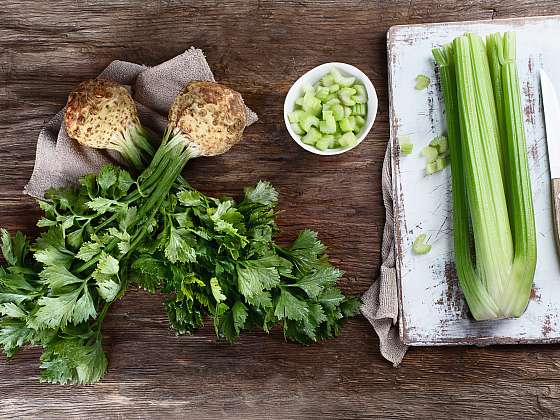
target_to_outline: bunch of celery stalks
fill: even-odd
[[[460,285],[472,315],[478,321],[522,316],[528,304],[536,265],[537,253],[535,224],[520,92],[520,84],[516,63],[516,38],[514,33],[493,33],[485,39],[470,33],[456,38],[449,44],[432,51],[438,67],[445,105],[452,180],[452,201],[455,262]]]
[[[6,265],[0,268],[0,344],[9,358],[25,345],[42,346],[41,364],[43,381],[58,383],[94,383],[104,376],[108,363],[102,344],[102,324],[111,304],[123,296],[131,284],[166,294],[165,308],[170,325],[177,334],[194,333],[210,316],[217,335],[233,342],[243,330],[260,328],[267,332],[276,325],[280,325],[287,340],[308,344],[338,335],[344,319],[357,313],[359,301],[343,295],[335,284],[344,272],[331,265],[325,253],[326,248],[312,231],[304,230],[291,246],[280,246],[274,240],[277,193],[267,181],[247,188],[240,203],[228,197],[216,198],[206,196],[189,185],[180,174],[190,157],[222,155],[240,140],[246,125],[245,107],[239,93],[214,82],[191,82],[179,93],[169,111],[168,127],[158,145],[140,123],[137,109],[126,88],[111,81],[97,79],[84,82],[69,97],[64,117],[66,131],[71,138],[86,146],[116,150],[128,164],[130,172],[119,166],[107,165],[97,173],[83,176],[76,187],[51,190],[39,202],[44,215],[37,224],[46,230],[31,243],[20,233],[12,236],[2,229],[2,250]]]

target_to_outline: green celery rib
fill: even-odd
[[[454,39],[452,44],[433,50],[434,58],[440,69],[440,78],[445,104],[452,178],[454,243],[456,266],[460,284],[472,314],[476,320],[495,319],[522,315],[528,303],[536,265],[536,233],[522,111],[519,79],[515,60],[516,50],[514,33],[507,33],[502,37],[499,33],[488,36],[486,46],[482,38],[469,34]],[[474,243],[474,256],[471,248],[470,243]]]
[[[511,176],[506,177],[505,181],[511,194],[511,205],[514,251],[513,276],[516,286],[509,289],[504,300],[505,304],[504,311],[515,316],[520,316],[525,310],[528,303],[535,271],[537,257],[536,234],[530,177],[527,156],[523,114],[521,102],[520,85],[516,62],[516,45],[514,32],[507,32],[503,38],[503,51],[502,76],[505,110],[505,123],[508,140],[507,145],[507,162]]]
[[[495,103],[480,93],[486,92],[483,84],[488,81],[474,72],[481,67],[477,62],[487,57],[475,48],[469,37],[463,36],[455,39],[453,43],[458,93],[458,109],[461,133],[465,181],[472,225],[476,256],[477,274],[495,302],[499,302],[505,291],[510,285],[511,264],[513,257],[513,248],[499,158],[496,133],[488,128],[488,110]]]
[[[446,118],[448,134],[448,145],[450,154],[452,181],[452,197],[454,244],[455,262],[459,283],[472,314],[475,319],[491,319],[499,316],[499,310],[476,274],[470,245],[471,241],[469,230],[469,220],[464,172],[462,158],[460,125],[459,121],[457,93],[455,79],[455,69],[453,61],[453,50],[451,45],[447,45],[442,48],[437,48],[432,51],[440,70],[440,78],[446,110],[445,114]]]

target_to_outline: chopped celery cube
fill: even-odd
[[[415,254],[419,255],[423,255],[428,253],[432,249],[431,245],[426,243],[426,234],[421,234],[417,236],[417,237],[414,241],[412,246],[412,250]]]
[[[448,150],[448,145],[447,138],[444,136],[437,136],[428,144],[432,147],[438,148],[437,149],[439,153],[440,154],[446,154]]]
[[[316,99],[314,91],[311,87],[311,89],[307,90],[303,97],[303,102],[302,106],[305,111],[309,111],[312,108],[316,107],[317,103],[321,104],[320,103],[320,101],[317,97]]]
[[[350,87],[344,87],[346,88],[342,88],[339,92],[338,91],[339,95],[352,96],[356,95],[356,90]]]
[[[288,118],[290,122],[291,123],[295,123],[299,122],[302,117],[305,113],[304,111],[300,110],[296,110],[288,114]]]
[[[401,143],[400,146],[400,150],[401,154],[406,156],[411,154],[413,150],[413,144],[411,143]]]
[[[318,127],[320,122],[318,118],[315,116],[310,114],[306,114],[306,116],[301,120],[300,121],[301,127],[307,132],[309,132],[312,127]]]
[[[310,83],[307,83],[303,85],[302,90],[304,94],[304,95],[309,94],[312,96],[314,95],[315,91],[313,87]]]
[[[333,97],[326,101],[326,104],[330,106],[338,104],[340,104],[340,100],[337,97]]]
[[[366,97],[367,97],[367,95],[366,90],[364,86],[359,84],[356,84],[351,87],[356,90],[356,94],[359,95]]]
[[[305,132],[298,122],[294,122],[290,124],[290,125],[293,131],[298,135],[304,135],[305,133]]]
[[[365,104],[367,101],[366,97],[358,94],[353,97],[354,101],[358,104]]]
[[[350,88],[342,88],[338,93],[338,95],[342,103],[347,106],[352,106],[356,103],[354,99],[354,96],[356,92],[354,89]]]
[[[315,144],[316,148],[323,151],[328,149],[332,147],[334,144],[334,137],[331,135],[323,135]]]
[[[344,107],[343,106],[339,104],[336,104],[331,107],[331,108],[334,117],[336,121],[340,121],[341,119],[345,117]]]
[[[326,120],[321,121],[319,126],[321,133],[330,134],[334,133],[337,129],[337,125],[335,120],[331,112],[331,115],[329,115],[324,119]]]
[[[314,145],[321,137],[321,133],[315,127],[311,127],[307,134],[302,137],[301,139],[303,143],[310,145]]]
[[[344,107],[344,112],[346,117],[350,116],[351,114],[352,116],[352,108],[350,107]]]
[[[366,114],[367,107],[366,104],[358,103],[356,103],[352,108],[352,114],[355,115],[365,116]]]
[[[335,83],[336,83],[344,87],[348,87],[354,84],[355,80],[355,77],[346,77],[342,76],[340,72],[336,69],[333,68],[330,72],[334,79]]]
[[[326,99],[330,92],[329,93],[329,88],[320,86],[321,87],[318,87],[315,93],[315,96],[322,101],[326,100]]]
[[[439,157],[438,158],[435,162],[436,166],[436,168],[438,172],[444,169],[447,165],[447,161],[445,158]]]
[[[325,120],[330,117],[333,117],[333,111],[328,109],[326,111],[323,107],[322,118],[324,120]]]
[[[402,155],[409,155],[412,153],[413,149],[413,145],[411,141],[410,137],[405,135],[406,136],[401,136],[397,137],[400,149]]]
[[[340,87],[340,85],[336,84],[334,84],[330,86],[329,89],[331,93],[335,93],[335,92],[339,91]]]
[[[295,106],[299,106],[302,107],[303,105],[303,97],[299,97],[301,98],[296,99],[295,104],[297,105]]]
[[[323,104],[322,107],[322,113],[324,113],[326,111],[330,111],[330,106],[327,104]]]
[[[421,154],[425,157],[427,158],[429,164],[430,163],[435,162],[438,157],[438,152],[436,148],[431,146],[427,146],[422,149]]]
[[[338,143],[341,147],[345,148],[350,147],[356,144],[356,137],[353,132],[348,132],[344,134],[338,139]]]
[[[325,102],[328,102],[334,99],[337,99],[339,101],[337,94],[333,93],[330,93],[325,100]]]
[[[425,168],[427,176],[435,173],[438,172],[437,165],[435,161],[434,162],[430,162],[426,164],[426,168]]]
[[[341,131],[345,132],[349,132],[353,131],[356,125],[355,123],[355,119],[351,117],[346,117],[341,120],[340,120],[339,124]]]
[[[419,74],[415,79],[416,82],[415,87],[416,90],[421,90],[425,89],[429,86],[430,82],[430,78],[423,74]]]
[[[365,119],[361,116],[355,116],[356,125],[361,128],[362,127],[365,125]]]
[[[333,85],[334,84],[334,80],[333,76],[329,73],[330,74],[327,74],[321,78],[321,84],[326,87],[329,87]]]

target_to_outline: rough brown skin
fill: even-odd
[[[207,156],[219,155],[226,152],[234,145],[239,142],[246,124],[246,116],[242,97],[239,93],[223,85],[214,82],[200,81],[194,81],[185,86],[172,105],[169,112],[169,125],[178,129],[189,138],[190,142],[196,146],[198,155]]]
[[[83,82],[69,95],[64,118],[66,130],[69,136],[82,144],[93,148],[108,149],[118,149],[119,138],[130,126],[140,126],[137,109],[127,89],[123,86],[113,81],[101,79],[91,79]]]

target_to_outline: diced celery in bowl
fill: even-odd
[[[308,72],[297,81],[288,93],[284,107],[286,124],[291,135],[303,148],[317,154],[338,154],[351,149],[362,141],[371,128],[377,109],[377,98],[373,86],[367,77],[360,71],[354,67],[341,63],[327,63]]]

